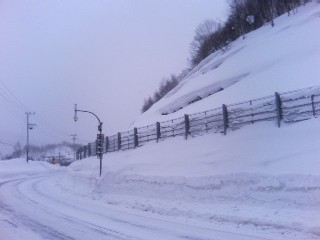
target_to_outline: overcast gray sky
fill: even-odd
[[[174,73],[178,74],[182,70],[187,67],[187,59],[189,55],[189,45],[193,38],[196,26],[206,19],[216,19],[225,20],[227,13],[227,0],[107,0],[0,0],[0,141],[11,143],[19,141],[24,145],[26,141],[26,121],[25,110],[33,111],[37,114],[29,119],[38,125],[31,133],[31,143],[42,144],[71,140],[70,134],[77,133],[81,140],[93,141],[97,132],[97,121],[89,114],[79,114],[79,120],[76,124],[73,120],[73,107],[76,102],[79,108],[95,112],[104,123],[103,132],[108,135],[126,130],[140,112],[143,100],[155,90],[162,78]],[[0,143],[0,152],[6,152],[9,148]]]

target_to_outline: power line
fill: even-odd
[[[2,140],[0,140],[0,144],[12,146],[14,146],[14,144],[12,143],[7,142]]]
[[[25,122],[22,119],[22,114],[25,109],[23,108],[25,107],[21,107],[17,101],[15,96],[13,94],[3,82],[3,81],[0,80],[0,85],[1,83],[2,87],[0,87],[0,103],[2,103],[3,107],[3,109],[7,110],[8,113],[12,116],[13,116],[14,121],[21,124]]]
[[[0,78],[0,82],[9,94],[10,95],[13,97],[11,98],[15,100],[14,101],[18,107],[21,106],[22,106],[22,110],[24,111],[26,110],[30,110],[27,106],[20,101],[10,90],[4,83]]]
[[[54,129],[54,130],[55,131],[51,130],[56,133],[57,131],[58,133],[58,134],[64,137],[69,137],[69,134],[68,134],[62,130],[57,127],[53,124],[48,121],[40,114],[37,115],[39,116],[37,116],[40,121],[45,125],[46,125],[49,130]]]
[[[3,130],[0,130],[0,134],[2,135],[6,135],[6,136],[10,135],[10,136],[14,135],[14,136],[19,138],[26,137],[26,135],[23,135],[21,131],[20,130],[20,134],[15,133],[7,129]]]
[[[1,102],[3,106],[3,110],[4,108],[8,113],[12,115],[16,121],[22,121],[22,112],[19,111],[19,113],[15,112],[18,111],[12,107],[13,106],[7,104],[1,97],[0,100],[0,104]]]
[[[0,88],[0,96],[2,96],[2,101],[7,109],[9,113],[15,117],[15,119],[21,119],[22,116],[18,116],[17,111],[22,113],[21,110],[24,111],[27,109],[31,109],[30,108],[21,102],[14,94],[5,84],[4,82],[0,80],[0,84],[1,84],[3,88]],[[64,132],[45,119],[42,115],[38,113],[37,117],[43,124],[48,130],[50,130],[55,133],[58,132],[62,136],[65,138],[69,136],[66,132]]]
[[[30,108],[27,106],[21,101],[16,96],[7,86],[0,78],[0,103],[2,102],[4,106],[4,107],[8,112],[10,114],[14,117],[14,119],[16,122],[24,125],[25,122],[24,122],[22,114],[26,111],[30,112]],[[58,127],[54,124],[46,119],[41,113],[37,113],[36,117],[38,121],[38,126],[40,121],[42,123],[40,126],[44,126],[44,128],[39,127],[40,132],[43,132],[47,136],[48,134],[54,138],[61,141],[63,139],[69,138],[69,134],[63,130]],[[85,143],[89,142],[88,140],[78,139],[79,142],[85,142]],[[44,130],[46,129],[47,131]]]

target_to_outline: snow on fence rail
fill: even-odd
[[[241,128],[244,126],[264,121],[275,121],[280,128],[282,122],[289,124],[309,119],[313,117],[317,117],[320,113],[320,86],[316,86],[289,92],[277,93],[273,95],[238,103],[226,105],[224,103],[221,107],[188,115],[167,121],[160,122],[150,125],[133,129],[126,132],[122,132],[112,136],[106,136],[104,153],[127,150],[142,146],[149,142],[157,142],[169,138],[179,136],[184,136],[186,140],[189,136],[193,137],[209,133],[222,133],[226,135],[227,131],[233,131]],[[96,143],[94,142],[77,149],[77,160],[96,155]]]

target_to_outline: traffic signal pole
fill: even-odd
[[[102,151],[98,152],[97,153],[98,158],[99,156],[100,162],[100,172],[99,176],[101,177],[102,170],[102,166],[103,150],[102,144],[103,142],[101,140],[101,136],[103,136],[102,131],[102,121],[101,123],[99,119],[99,124],[98,128],[99,132],[100,133],[98,138],[100,138],[99,145],[98,147],[97,145],[97,149],[99,149]]]
[[[102,124],[103,124],[100,120],[97,115],[90,111],[82,110],[77,109],[77,104],[75,104],[74,115],[74,120],[76,123],[77,119],[78,121],[77,112],[80,112],[89,113],[95,116],[99,123],[98,128],[99,133],[97,137],[97,144],[99,143],[99,146],[97,146],[97,150],[100,149],[101,151],[99,153],[97,152],[97,156],[100,160],[100,175],[98,176],[101,176],[102,171],[102,167],[103,149],[103,139],[101,141],[98,141],[98,139],[102,137],[103,138],[102,129]]]
[[[104,140],[104,136],[101,132],[100,130],[100,134],[97,134],[96,151],[97,156],[100,160],[100,175],[101,177],[102,165],[103,152]]]

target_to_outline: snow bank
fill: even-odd
[[[170,196],[169,193],[178,194],[180,198],[190,199],[195,198],[204,198],[211,199],[214,190],[229,188],[230,194],[247,189],[252,190],[257,193],[263,192],[267,193],[278,191],[283,193],[298,192],[305,196],[307,192],[316,193],[316,197],[320,202],[320,181],[319,177],[320,162],[318,158],[320,151],[318,144],[320,140],[319,134],[320,130],[319,119],[315,119],[291,125],[286,125],[280,128],[273,126],[269,123],[253,125],[231,133],[226,136],[218,134],[209,135],[191,139],[186,141],[181,137],[158,143],[152,143],[135,150],[113,153],[104,155],[103,164],[103,176],[99,178],[99,160],[94,157],[75,162],[67,169],[75,182],[83,181],[89,183],[92,188],[100,192],[109,193],[134,194],[157,197]],[[201,191],[204,195],[199,194]]]
[[[11,177],[10,178],[16,177],[15,178],[19,176],[20,177],[33,175],[43,173],[47,173],[52,171],[61,170],[60,166],[55,166],[46,162],[40,161],[30,161],[27,163],[25,158],[20,158],[16,159],[6,160],[0,161],[0,179]]]
[[[184,141],[183,136],[157,143],[151,143],[138,149],[103,155],[103,176],[99,177],[99,160],[94,157],[75,162],[69,166],[66,181],[71,184],[63,187],[66,192],[72,192],[76,195],[83,197],[101,201],[110,206],[119,206],[134,210],[138,210],[162,215],[213,223],[217,226],[236,226],[254,232],[274,231],[281,234],[288,239],[320,239],[320,216],[319,212],[320,194],[320,163],[319,159],[320,125],[319,118],[277,128],[275,124],[265,123],[248,126],[234,132],[229,132],[227,136],[215,134],[194,138]]]
[[[319,134],[320,130],[319,119],[314,119],[290,125],[284,125],[278,129],[275,122],[270,122],[254,124],[233,132],[229,132],[226,137],[220,134],[212,134],[194,138],[190,138],[186,141],[181,137],[172,138],[159,143],[151,143],[135,150],[132,150],[105,154],[103,161],[103,173],[105,177],[111,172],[119,174],[136,174],[146,176],[175,176],[204,177],[223,174],[229,174],[241,172],[268,174],[319,174],[320,163],[318,159],[319,153],[319,149],[318,144],[320,140]],[[99,161],[95,156],[72,163],[69,169],[75,174],[92,174],[98,177]]]

